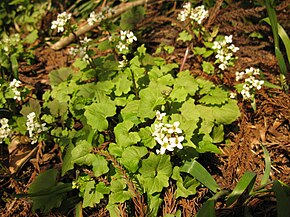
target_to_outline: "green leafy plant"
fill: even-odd
[[[238,201],[243,205],[244,209],[244,216],[251,216],[248,207],[248,202],[254,197],[259,195],[272,197],[271,192],[274,192],[278,204],[277,209],[277,216],[284,217],[289,215],[290,210],[286,204],[290,201],[290,196],[289,191],[290,187],[282,182],[277,180],[269,181],[271,166],[270,158],[269,153],[265,147],[261,145],[264,153],[265,159],[265,171],[260,185],[256,182],[257,174],[247,171],[245,173],[238,182],[235,187],[232,191],[225,189],[220,189],[217,184],[206,170],[198,163],[194,162],[189,167],[192,175],[215,193],[212,197],[205,202],[202,207],[198,212],[196,216],[198,217],[203,216],[215,216],[215,204],[218,199],[224,198],[226,201],[226,206],[229,207]],[[258,185],[257,188],[253,186]]]
[[[161,58],[153,58],[147,53],[145,46],[140,46],[126,67],[120,68],[112,56],[100,57],[94,60],[96,68],[92,70],[86,67],[88,63],[78,60],[75,64],[80,70],[75,72],[68,68],[61,69],[50,74],[52,89],[44,94],[44,110],[49,112],[43,115],[43,119],[53,127],[51,134],[64,151],[64,160],[62,170],[63,176],[77,165],[88,169],[92,172],[88,174],[81,169],[80,176],[74,180],[73,187],[79,189],[79,196],[83,198],[83,207],[89,207],[106,200],[108,210],[112,216],[116,216],[115,210],[118,204],[131,200],[142,201],[147,198],[148,207],[141,211],[136,206],[134,212],[138,214],[148,212],[156,216],[158,212],[158,204],[162,203],[162,191],[173,181],[177,182],[178,197],[186,197],[194,194],[200,180],[189,183],[191,172],[186,172],[186,162],[198,157],[199,153],[211,152],[220,153],[216,145],[224,140],[223,126],[236,120],[240,113],[235,100],[229,98],[227,91],[206,80],[192,77],[188,71],[176,73],[177,64],[166,64]],[[165,148],[163,155],[153,153],[166,145],[162,144],[157,144],[153,136],[155,126],[160,123],[156,111],[164,111],[163,118],[164,126],[173,127],[172,123],[177,123],[184,140],[178,150]],[[75,130],[74,125],[78,122],[82,124],[82,129]],[[172,133],[173,139],[178,134]],[[108,181],[102,182],[103,177]],[[87,81],[96,78],[91,82]]]
[[[279,42],[279,36],[280,36],[284,44],[288,58],[288,63],[290,63],[289,56],[290,58],[290,43],[289,38],[285,31],[284,30],[278,22],[276,14],[274,7],[274,1],[272,0],[265,0],[265,3],[269,17],[265,19],[263,19],[264,21],[271,25],[274,38],[274,40],[275,54],[278,61],[278,63],[280,70],[280,79],[281,85],[284,90],[288,92],[289,88],[289,87],[286,80],[287,72],[287,67],[282,53],[280,49]]]

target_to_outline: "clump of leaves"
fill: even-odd
[[[52,90],[45,93],[43,97],[44,102],[43,109],[47,113],[42,118],[53,127],[51,133],[64,152],[62,175],[74,169],[76,164],[81,168],[81,176],[75,178],[74,187],[79,189],[79,196],[83,198],[83,207],[92,207],[103,201],[107,203],[107,208],[112,216],[116,216],[115,211],[120,203],[132,200],[132,189],[137,190],[142,197],[146,195],[149,212],[153,215],[157,215],[159,206],[162,202],[162,192],[173,180],[177,185],[177,197],[187,197],[195,194],[195,190],[199,185],[199,181],[194,179],[189,173],[181,170],[183,164],[197,158],[200,153],[210,152],[221,153],[216,145],[224,140],[223,126],[236,120],[240,115],[236,100],[229,98],[228,92],[208,81],[199,78],[195,78],[187,71],[177,72],[178,64],[167,64],[162,58],[154,58],[147,53],[145,47],[141,46],[137,50],[125,68],[119,68],[118,63],[112,56],[100,57],[93,61],[96,67],[93,71],[85,62],[78,60],[74,65],[80,69],[76,73],[69,68],[64,68],[50,73],[50,78]],[[159,146],[152,135],[156,121],[155,116],[157,110],[163,111],[167,114],[165,118],[168,123],[179,122],[184,136],[183,149],[166,152],[162,155],[155,153]],[[86,175],[84,168],[91,170],[90,176]],[[75,126],[78,122],[82,125],[78,130]],[[133,187],[129,184],[129,180],[133,181]]]

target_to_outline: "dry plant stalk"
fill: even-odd
[[[164,204],[162,212],[164,217],[166,214],[175,214],[177,210],[177,201],[175,197],[175,194],[174,187],[171,185],[167,190],[165,193],[164,198]]]
[[[140,194],[135,185],[128,175],[127,174],[125,170],[119,163],[116,159],[116,158],[109,154],[108,152],[99,150],[98,149],[94,149],[93,152],[100,155],[105,157],[107,160],[112,162],[116,169],[117,168],[119,170],[125,180],[129,190],[131,194],[132,200],[135,206],[135,216],[141,217],[145,217],[147,213],[147,205],[145,204],[144,197]]]
[[[55,44],[51,45],[51,48],[55,50],[59,50],[63,48],[73,42],[76,38],[97,27],[97,26],[101,23],[97,22],[95,24],[91,26],[86,23],[86,24],[78,29],[74,34],[70,33],[69,36],[62,38],[57,42]],[[116,6],[113,10],[114,10],[114,13],[113,14],[109,14],[107,15],[107,19],[111,19],[116,17],[128,10],[134,7],[141,5],[146,4],[150,1],[153,1],[151,0],[136,0],[138,1],[130,2],[120,6]]]
[[[208,29],[214,21],[216,18],[219,12],[221,6],[223,2],[223,0],[217,0],[216,3],[211,11],[208,21],[206,25],[206,29]]]

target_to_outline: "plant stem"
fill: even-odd
[[[129,71],[131,71],[133,86],[134,92],[137,100],[141,99],[140,98],[138,93],[138,89],[137,88],[134,74],[132,70]]]

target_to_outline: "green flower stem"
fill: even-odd
[[[137,100],[141,99],[140,98],[139,96],[137,87],[134,74],[132,70],[129,71],[131,71],[133,86],[134,92]]]

